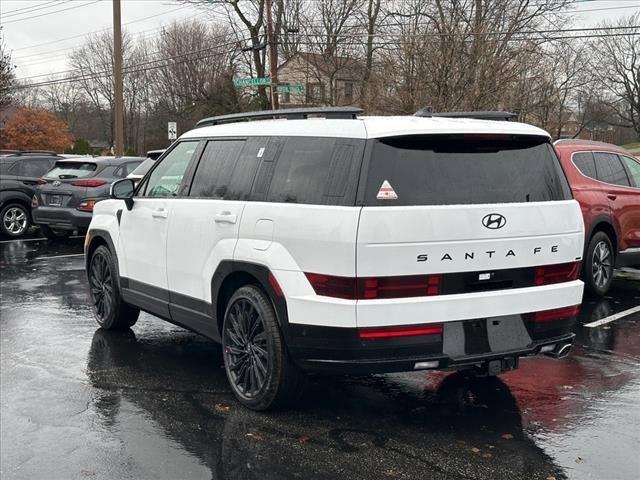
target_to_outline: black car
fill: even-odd
[[[31,202],[38,179],[52,168],[56,161],[64,158],[52,152],[15,152],[0,154],[0,232],[4,237],[17,238],[23,236],[28,230],[32,223]]]
[[[58,160],[52,169],[43,176],[32,200],[32,207],[34,223],[38,224],[43,234],[49,238],[65,237],[74,231],[84,231],[90,223],[95,203],[109,197],[110,186],[115,180],[124,178],[143,162],[144,158],[138,157],[96,157],[94,158],[71,158]]]

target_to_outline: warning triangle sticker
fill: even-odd
[[[399,198],[393,188],[387,180],[384,180],[377,194],[376,198],[379,200],[395,200]]]

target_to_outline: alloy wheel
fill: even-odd
[[[2,219],[4,228],[8,232],[12,235],[18,236],[22,234],[27,229],[28,225],[28,221],[26,212],[22,209],[18,207],[12,207],[7,209]]]
[[[106,257],[99,253],[92,258],[89,279],[92,300],[97,314],[99,318],[104,319],[108,317],[113,307],[113,279],[110,267]]]
[[[231,381],[240,395],[248,399],[254,398],[261,390],[266,383],[269,361],[269,357],[266,333],[263,320],[255,305],[247,299],[241,298],[232,305],[225,320],[224,335],[224,347],[225,363]]]
[[[598,288],[602,288],[606,286],[613,273],[613,266],[611,261],[612,257],[609,245],[604,241],[600,241],[595,247],[593,251],[592,262],[592,276],[595,284]]]

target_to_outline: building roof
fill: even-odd
[[[337,119],[311,118],[303,120],[293,120],[279,119],[232,123],[196,128],[182,135],[180,139],[221,136],[299,136],[353,138],[361,139],[420,134],[518,134],[550,137],[548,133],[541,129],[524,123],[470,119],[404,116],[383,116],[379,117],[359,117],[355,119]]]

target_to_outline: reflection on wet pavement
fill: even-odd
[[[559,361],[544,358],[524,359],[519,370],[498,377],[476,378],[462,372],[421,372],[348,378],[314,377],[300,407],[288,412],[257,414],[238,406],[227,385],[217,344],[143,314],[133,331],[111,332],[96,329],[87,303],[81,239],[64,244],[14,243],[0,245],[1,432],[1,478],[236,479],[334,478],[401,479],[636,479],[640,468],[637,452],[640,444],[640,314],[636,314],[598,328],[577,327],[576,347],[569,358]],[[640,303],[640,275],[629,271],[617,281],[609,298],[583,303],[580,323],[588,323]]]

